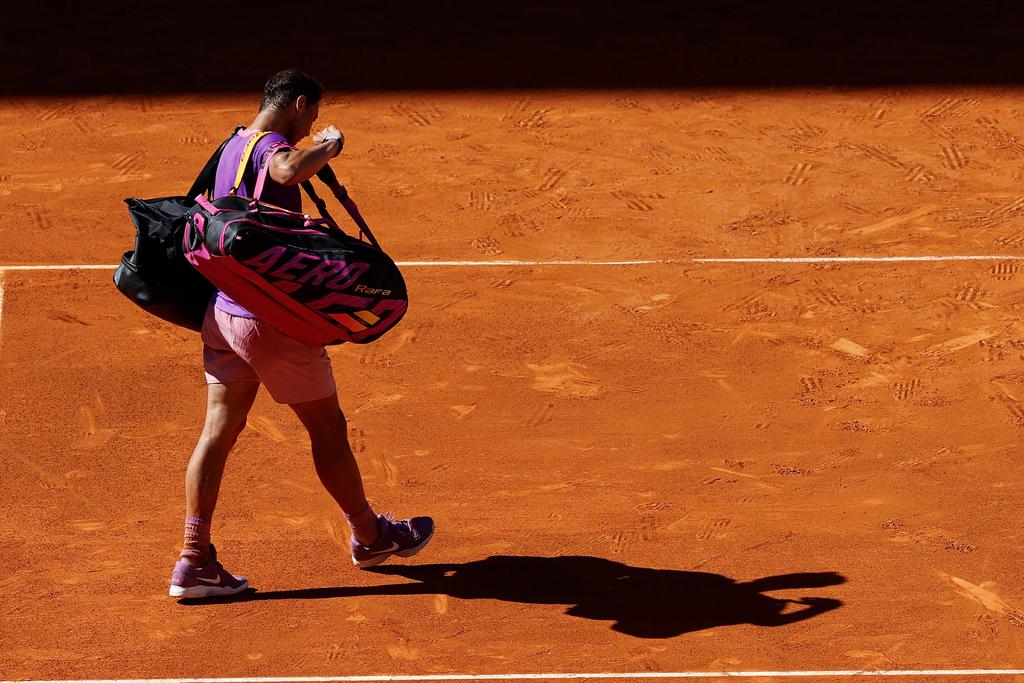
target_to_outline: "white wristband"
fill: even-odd
[[[343,138],[339,137],[331,137],[329,138],[324,138],[324,142],[336,141],[338,144],[338,151],[332,156],[337,157],[341,152],[343,147]]]

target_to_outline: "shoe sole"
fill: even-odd
[[[355,566],[360,569],[364,569],[376,566],[382,563],[392,556],[396,556],[404,558],[412,557],[418,553],[429,543],[432,538],[434,531],[432,530],[430,534],[418,545],[413,548],[399,552],[387,553],[383,553],[366,560],[358,560],[352,556],[352,561]]]
[[[193,598],[216,597],[233,595],[245,591],[248,587],[248,582],[244,581],[237,587],[216,586],[198,585],[200,586],[184,587],[171,585],[168,592],[169,596],[177,598]]]

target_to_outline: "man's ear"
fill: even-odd
[[[305,110],[308,105],[308,98],[304,95],[299,95],[295,101],[295,107],[297,112],[301,113]]]

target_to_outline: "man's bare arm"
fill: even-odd
[[[310,179],[326,164],[339,153],[344,138],[340,131],[332,125],[313,138],[314,145],[308,148],[278,152],[271,157],[268,173],[272,180],[282,185],[295,185]]]

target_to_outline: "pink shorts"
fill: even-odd
[[[322,346],[311,346],[286,335],[258,320],[231,315],[218,309],[211,303],[207,311],[202,330],[205,374],[208,384],[224,384],[243,381],[263,383],[275,401],[282,404],[300,403],[324,398],[337,391],[330,358]]]

